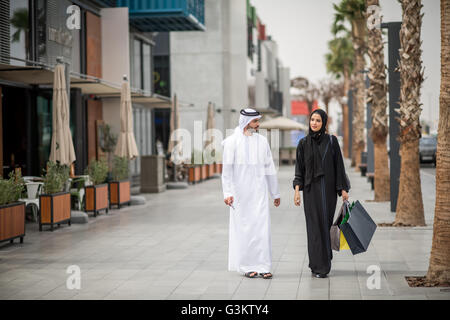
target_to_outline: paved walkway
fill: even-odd
[[[429,174],[422,175],[427,227],[415,228],[378,228],[367,252],[356,256],[347,251],[334,253],[332,270],[328,279],[312,279],[308,266],[304,210],[293,205],[293,191],[291,186],[293,166],[280,168],[279,179],[282,195],[280,208],[271,208],[274,278],[270,280],[245,278],[236,273],[227,271],[228,230],[228,210],[223,203],[220,179],[212,179],[184,190],[169,190],[160,194],[147,194],[147,205],[111,210],[109,214],[91,218],[89,224],[65,226],[52,232],[38,232],[36,224],[27,224],[27,233],[24,244],[0,244],[0,299],[450,299],[450,293],[439,288],[409,288],[404,277],[411,275],[424,275],[427,270],[431,245],[434,199],[434,177]],[[357,173],[348,169],[353,188],[350,194],[351,199],[360,199],[376,222],[392,221],[395,216],[389,212],[389,203],[375,203],[365,201],[374,198],[368,182]],[[72,265],[80,266],[81,273],[81,289],[67,290],[67,268]],[[380,289],[369,290],[366,284],[369,275],[366,271],[371,264],[380,267]]]

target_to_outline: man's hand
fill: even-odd
[[[274,201],[275,208],[276,206],[277,208],[280,204],[280,198],[276,199]]]
[[[234,201],[233,196],[229,196],[231,197],[226,197],[228,198],[224,199],[225,204],[229,206],[231,206],[233,202]]]

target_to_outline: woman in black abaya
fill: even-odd
[[[300,206],[301,199],[299,191],[303,191],[304,203],[307,231],[309,266],[314,277],[325,278],[330,271],[332,255],[329,232],[332,224],[336,207],[337,197],[342,195],[343,200],[348,200],[349,185],[348,185],[341,151],[336,137],[326,133],[327,115],[323,110],[317,109],[311,113],[310,119],[309,132],[305,138],[301,139],[297,147],[295,173],[293,184],[295,191],[294,202],[296,206]]]

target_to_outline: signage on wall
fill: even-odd
[[[59,44],[70,47],[72,46],[72,37],[71,33],[68,32],[63,30],[60,30],[50,27],[48,29],[48,39],[49,41],[53,41]]]
[[[80,8],[76,5],[71,5],[67,8],[66,13],[71,16],[69,16],[66,21],[66,25],[69,30],[76,30],[74,29],[80,30]]]
[[[48,29],[48,40],[53,41],[64,46],[72,47],[72,33],[61,29],[58,29],[50,27]],[[68,30],[80,30],[80,12],[81,12],[79,7],[75,5],[71,5],[67,8],[66,12],[69,16],[66,21],[66,26]]]

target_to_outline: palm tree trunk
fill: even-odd
[[[370,85],[368,92],[368,100],[372,105],[372,124],[371,135],[374,145],[374,189],[375,201],[390,201],[390,175],[388,163],[387,142],[387,134],[388,134],[386,109],[387,107],[387,91],[386,76],[384,60],[384,48],[382,40],[382,34],[379,28],[375,27],[368,30],[368,53],[370,58],[371,64],[369,73]],[[373,5],[379,6],[379,0],[366,0],[366,7]]]
[[[425,225],[422,195],[421,190],[419,155],[419,140],[421,136],[420,115],[421,111],[420,102],[420,88],[423,81],[423,76],[421,56],[421,42],[420,37],[422,17],[421,12],[422,5],[420,0],[401,0],[403,17],[400,33],[400,40],[401,44],[399,65],[401,82],[400,99],[399,103],[400,107],[400,145],[401,166],[399,192],[394,225],[404,225],[421,226]]]
[[[349,141],[349,123],[348,112],[349,114],[348,106],[347,102],[341,105],[342,109],[343,119],[342,123],[343,127],[343,145],[344,151],[343,149],[344,156],[345,158],[349,158],[349,147],[348,149]],[[350,78],[349,69],[348,65],[344,65],[344,96],[347,96],[350,86]]]
[[[450,198],[448,193],[450,189],[450,93],[448,89],[450,86],[450,0],[441,0],[441,76],[440,99],[440,111],[439,118],[437,154],[436,171],[436,200],[433,231],[433,237],[431,254],[428,272],[426,277],[429,282],[433,282],[437,285],[450,285]]]
[[[402,142],[400,147],[401,165],[401,171],[399,189],[399,193],[395,220],[394,225],[424,226],[425,224],[421,187],[420,172],[419,149],[419,140],[412,140],[414,141]]]
[[[375,195],[374,201],[390,201],[390,175],[388,159],[387,152],[387,145],[386,140],[382,141],[378,141],[377,143],[374,143],[374,191]]]
[[[365,148],[364,131],[365,123],[364,119],[365,91],[364,71],[365,63],[364,58],[365,42],[364,37],[366,25],[365,19],[355,19],[352,23],[352,35],[355,54],[355,59],[354,74],[356,81],[355,100],[353,112],[353,120],[352,124],[353,128],[352,151],[352,166],[356,166],[357,170],[359,170],[359,166],[361,162],[361,152],[363,152]]]

